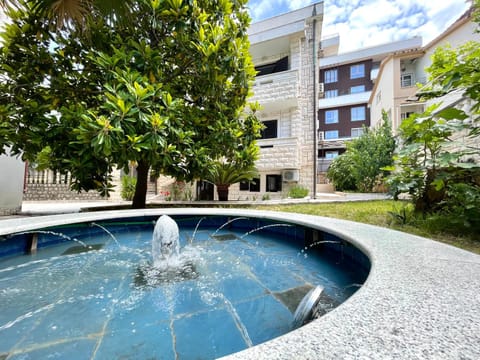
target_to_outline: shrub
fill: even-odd
[[[393,161],[393,152],[395,148],[395,141],[391,131],[391,125],[389,120],[387,114],[383,112],[380,126],[372,129],[364,128],[364,133],[359,137],[348,142],[346,146],[346,152],[334,159],[331,164],[327,172],[327,178],[333,182],[337,190],[358,190],[364,192],[372,192],[379,185],[378,180],[388,173],[384,168],[392,165]]]
[[[445,221],[444,225],[447,226],[446,231],[450,228],[455,232],[459,229],[464,229],[465,232],[478,233],[480,230],[480,187],[476,185],[463,183],[455,183],[447,187],[446,198],[442,203],[443,207],[440,211],[440,214],[445,215]]]
[[[308,189],[304,187],[299,185],[296,185],[290,189],[288,195],[289,197],[294,198],[303,198],[307,196],[309,192],[309,190]]]
[[[327,178],[334,184],[336,189],[340,191],[351,190],[356,190],[356,180],[354,176],[354,164],[349,153],[344,153],[333,161],[328,169],[327,174]]]
[[[137,177],[127,176],[123,176],[121,180],[122,186],[121,191],[121,195],[122,199],[129,201],[132,201],[135,191],[137,181]]]

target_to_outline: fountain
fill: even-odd
[[[350,263],[361,267],[359,262],[338,263],[346,254],[333,255],[327,251],[317,251],[315,246],[307,246],[311,256],[299,257],[298,252],[319,237],[306,228],[294,224],[247,217],[206,216],[198,217],[187,216],[173,217],[164,214],[159,217],[150,215],[91,220],[87,222],[27,230],[39,234],[37,254],[4,258],[0,267],[1,298],[0,335],[5,340],[0,347],[0,355],[42,357],[52,350],[73,358],[159,357],[184,359],[197,358],[214,358],[254,346],[290,331],[310,321],[318,311],[317,287],[337,305],[357,291],[348,284],[362,284],[369,269],[350,271]],[[84,252],[67,252],[71,247],[69,238],[79,239],[92,251]],[[25,240],[26,231],[9,236],[8,241],[17,244]],[[322,246],[337,245],[342,240],[325,236]],[[65,233],[61,243],[51,233]],[[25,333],[18,339],[18,332]]]
[[[179,229],[177,223],[172,218],[167,215],[162,215],[157,221],[154,228],[152,242],[152,254],[154,266],[160,264],[162,260],[166,260],[167,262],[172,259],[179,256]]]

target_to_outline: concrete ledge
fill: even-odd
[[[79,222],[136,216],[170,214],[249,216],[296,223],[332,233],[354,244],[367,254],[372,262],[372,268],[365,285],[343,304],[323,317],[299,329],[267,342],[226,357],[226,359],[398,359],[480,359],[480,256],[472,253],[427,239],[383,228],[341,220],[299,214],[233,209],[203,208],[176,209],[172,208],[97,212],[12,219],[0,221],[0,235],[42,227],[59,225],[71,222]]]
[[[317,193],[335,193],[335,189],[333,185],[334,184],[317,184],[316,187]]]

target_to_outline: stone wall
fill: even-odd
[[[54,171],[48,170],[39,171],[30,167],[25,180],[25,188],[23,196],[23,201],[66,200],[101,200],[103,199],[97,191],[80,192],[72,191],[70,188],[70,174],[62,175]]]
[[[97,191],[93,191],[83,192],[78,193],[75,191],[71,191],[68,184],[27,184],[26,190],[23,197],[24,201],[56,200],[104,200]]]

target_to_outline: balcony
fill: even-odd
[[[333,159],[322,158],[318,158],[317,163],[317,172],[323,172],[321,173],[327,172],[328,169]]]
[[[257,101],[262,106],[264,111],[287,109],[298,105],[299,89],[298,70],[289,70],[287,71],[279,72],[257,77],[253,86],[254,96],[249,100],[253,102]]]
[[[360,132],[357,136],[339,137],[330,139],[326,139],[325,136],[325,132],[323,131],[318,131],[318,135],[317,139],[319,143],[319,145],[321,145],[324,147],[334,147],[336,143],[337,144],[341,144],[343,146],[339,146],[343,148],[345,147],[345,142],[347,142],[359,137],[361,134]]]
[[[257,142],[260,148],[260,156],[256,163],[257,168],[260,170],[279,169],[290,168],[300,168],[300,144],[297,138],[274,138],[272,139],[262,139]]]
[[[334,97],[326,98],[322,98],[318,100],[318,106],[320,109],[325,108],[330,108],[343,106],[347,106],[351,105],[368,103],[372,91],[365,91],[365,92],[350,94],[341,95]]]

